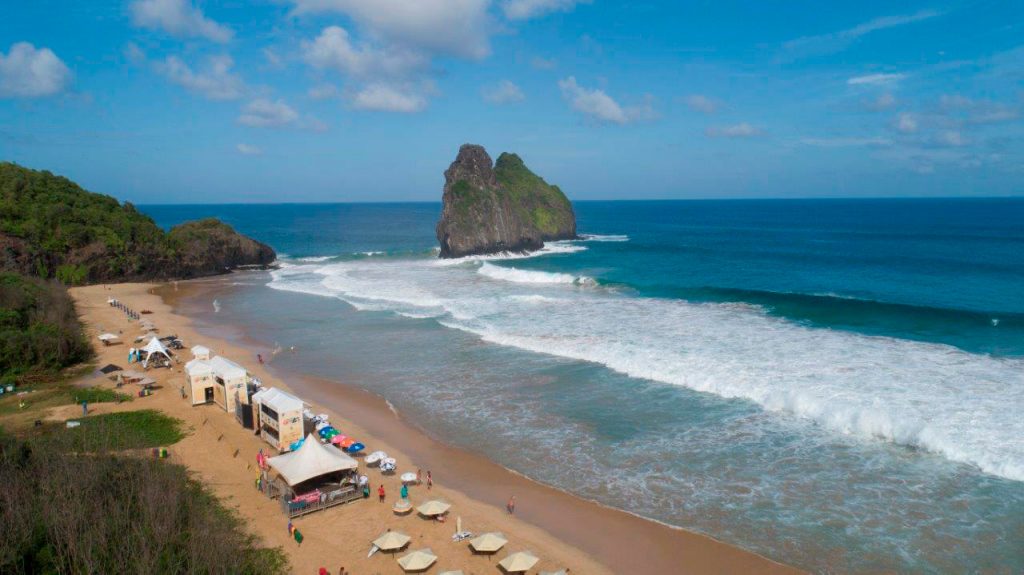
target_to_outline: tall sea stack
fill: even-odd
[[[571,203],[558,187],[547,183],[528,169],[517,154],[502,153],[494,164],[483,146],[465,143],[460,149],[457,157],[445,172],[442,214],[436,229],[441,258],[449,258],[505,252],[522,252],[540,249],[548,241],[576,238],[576,223]]]

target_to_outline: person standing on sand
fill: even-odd
[[[513,494],[513,496],[511,496],[507,504],[507,509],[509,514],[514,514],[515,510],[515,506],[516,498]]]
[[[432,474],[430,470],[428,470],[427,473],[427,484],[428,490],[432,489]]]
[[[261,366],[264,364],[264,360],[263,359],[262,354],[258,353],[257,356],[258,362]]]
[[[383,485],[384,484],[381,484],[378,489],[378,492],[379,500],[382,504],[385,500],[385,489]]]
[[[403,500],[408,498],[408,489],[407,485],[403,484],[400,491],[400,496]]]
[[[87,405],[87,401],[83,400],[81,406],[82,404],[82,413],[83,417],[87,416],[88,412]]]
[[[418,468],[417,471],[416,477],[416,481],[418,485],[422,483],[422,469]]]

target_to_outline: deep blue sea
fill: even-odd
[[[274,359],[285,367],[369,386],[438,438],[478,452],[540,481],[659,521],[701,531],[816,572],[1024,573],[1024,199],[576,202],[580,241],[552,242],[539,254],[441,261],[436,256],[434,229],[441,204],[392,204],[143,206],[162,226],[213,215],[275,248],[281,256],[281,270],[237,275],[238,288],[217,301],[220,318],[266,340],[299,350]]]

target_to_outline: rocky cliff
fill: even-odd
[[[0,269],[43,278],[55,278],[68,285],[106,282],[181,279],[223,273],[231,268],[270,265],[277,257],[270,247],[237,233],[231,227],[216,220],[205,220],[183,224],[166,233],[129,203],[122,204],[111,197],[86,191],[68,179],[43,171],[31,170],[14,164],[0,163]]]
[[[576,238],[576,223],[571,203],[557,186],[551,185],[529,170],[516,154],[502,153],[495,164],[482,146],[465,144],[460,149],[456,159],[445,172],[442,214],[436,229],[442,258],[447,258],[494,253],[531,251],[542,248],[545,241]]]

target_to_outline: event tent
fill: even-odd
[[[328,474],[337,472],[357,469],[358,465],[357,461],[333,446],[321,444],[311,433],[298,449],[292,452],[269,458],[267,463],[279,473],[289,486],[294,486],[305,481]]]
[[[192,347],[190,351],[195,359],[204,360],[210,360],[210,350],[206,347],[201,345],[197,345]]]
[[[168,359],[170,359],[170,355],[166,347],[162,344],[158,338],[153,337],[146,346],[141,350],[147,353],[147,360],[155,353],[163,354]]]

